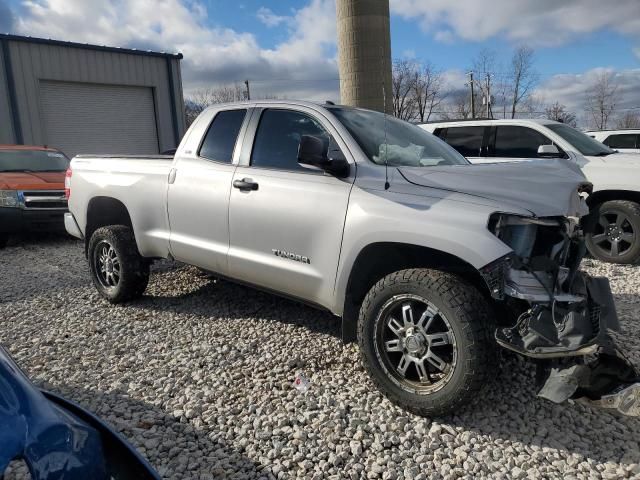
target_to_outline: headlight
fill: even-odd
[[[0,207],[19,207],[20,202],[19,201],[18,192],[14,190],[0,190]]]
[[[526,261],[534,254],[534,247],[538,238],[548,239],[553,244],[563,239],[556,236],[561,230],[562,222],[555,218],[536,218],[505,214],[495,214],[491,216],[488,227],[500,240],[511,248],[517,256]],[[555,234],[550,235],[551,231]]]

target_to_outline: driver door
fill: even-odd
[[[305,168],[297,163],[297,154],[301,135],[314,135],[327,139],[338,139],[329,122],[313,111],[304,107],[279,108],[256,110],[244,144],[248,147],[234,174],[230,197],[229,220],[230,247],[228,259],[230,276],[237,279],[314,303],[327,306],[332,298],[349,196],[355,176],[355,167],[348,178],[337,178],[322,171]]]

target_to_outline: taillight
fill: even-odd
[[[65,179],[65,196],[67,200],[70,198],[71,192],[71,183],[72,171],[70,167],[66,170]]]

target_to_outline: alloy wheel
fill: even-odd
[[[376,354],[388,376],[403,389],[420,394],[430,394],[443,388],[449,381],[454,372],[457,360],[457,348],[454,332],[446,316],[429,301],[417,295],[405,294],[394,296],[383,305],[376,320],[374,335]]]
[[[596,248],[609,257],[619,257],[624,255],[631,249],[635,242],[637,234],[627,214],[616,210],[602,211],[596,229],[591,239]]]
[[[101,241],[97,246],[95,250],[95,268],[98,279],[103,286],[107,288],[114,288],[118,286],[121,276],[121,267],[119,258],[115,250],[112,245],[105,241]]]

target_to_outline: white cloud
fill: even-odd
[[[270,9],[266,7],[262,7],[257,10],[256,16],[260,21],[268,27],[276,27],[283,23],[287,22],[292,18],[287,16],[281,16],[277,15]]]
[[[391,0],[391,12],[407,19],[417,19],[425,32],[434,32],[436,37],[445,41],[451,38],[446,32],[464,40],[481,41],[494,36],[504,35],[512,41],[548,46],[557,45],[578,36],[606,28],[625,34],[640,36],[640,0],[619,0],[613,1],[591,0],[498,0],[487,1],[469,0]]]
[[[566,105],[569,110],[577,114],[584,124],[589,123],[584,117],[585,107],[587,103],[587,90],[603,72],[613,75],[613,82],[617,87],[617,107],[618,113],[631,109],[635,109],[640,106],[640,91],[637,87],[640,82],[640,69],[631,69],[616,71],[606,68],[595,68],[581,74],[562,74],[553,76],[536,89],[535,94],[538,99],[542,100],[544,104],[550,104],[556,102]]]
[[[294,11],[287,21],[288,39],[272,48],[262,48],[253,34],[226,28],[208,26],[206,8],[197,0],[135,0],[108,2],[101,0],[25,0],[12,28],[20,34],[106,45],[175,52],[180,50],[184,55],[182,66],[185,92],[198,88],[247,80],[256,82],[252,87],[252,95],[263,93],[294,98],[336,99],[338,95],[337,66],[334,50],[336,41],[335,8],[334,0],[309,0],[306,5]]]
[[[405,58],[406,59],[414,59],[416,58],[416,54],[415,50],[411,49],[407,49],[402,52],[401,57]]]

